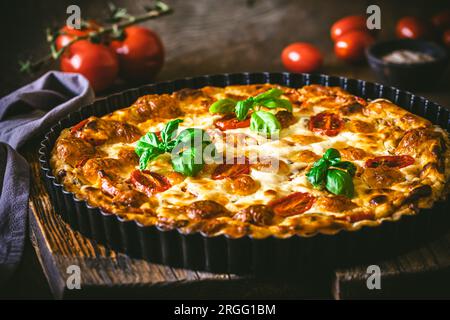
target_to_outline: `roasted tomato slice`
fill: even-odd
[[[169,180],[165,177],[157,173],[146,170],[142,171],[138,170],[134,170],[131,174],[130,178],[131,182],[135,187],[139,191],[144,193],[150,197],[156,193],[163,192],[171,187]]]
[[[341,130],[344,126],[344,123],[340,117],[336,114],[325,112],[323,112],[316,115],[311,116],[309,124],[309,129],[314,132],[315,132],[329,136],[336,136]]]
[[[234,158],[232,163],[224,163],[217,166],[211,176],[215,180],[219,180],[227,178],[234,178],[242,174],[250,174],[250,167],[249,160],[245,157],[244,159],[240,158]]]
[[[310,209],[314,202],[315,202],[316,198],[308,193],[296,192],[287,196],[273,201],[268,204],[273,210],[276,215],[283,217],[287,217],[295,215],[300,214]]]
[[[250,117],[242,121],[240,121],[236,118],[234,114],[229,114],[219,119],[214,123],[216,127],[222,131],[224,131],[230,129],[245,128],[250,126]]]
[[[376,168],[382,166],[384,166],[392,168],[401,168],[406,167],[413,164],[415,162],[414,158],[408,155],[403,155],[399,156],[381,156],[373,158],[367,160],[365,165],[369,168]]]
[[[77,124],[72,127],[71,127],[70,131],[73,135],[74,134],[80,130],[88,123],[89,119],[84,119],[86,120],[83,120]]]

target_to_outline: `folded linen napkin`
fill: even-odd
[[[0,99],[0,284],[10,276],[20,261],[22,254],[26,232],[30,176],[28,163],[20,154],[20,147],[33,138],[40,137],[54,124],[69,113],[93,101],[95,96],[86,79],[82,75],[52,71],[47,73],[37,80]]]

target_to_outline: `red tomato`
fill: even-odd
[[[397,22],[396,29],[396,34],[398,38],[417,39],[421,39],[430,37],[430,30],[429,26],[426,21],[416,17],[408,16],[402,18]]]
[[[71,128],[70,130],[71,134],[74,134],[81,130],[89,121],[89,119],[85,119],[83,120],[77,124],[72,127]]]
[[[249,160],[246,158],[242,159],[234,158],[232,163],[224,163],[217,166],[212,174],[212,179],[217,180],[228,178],[234,178],[242,174],[250,174],[250,167]]]
[[[323,63],[323,58],[321,52],[314,46],[308,43],[297,42],[289,45],[283,49],[281,56],[282,62],[284,66],[288,71],[293,72],[299,72],[297,73],[305,72],[307,73],[315,71],[321,67]]]
[[[341,130],[344,126],[344,123],[338,115],[336,114],[325,112],[323,112],[311,117],[309,123],[309,129],[314,132],[315,132],[329,136],[336,136]]]
[[[351,31],[338,38],[338,39],[335,43],[334,50],[337,57],[348,62],[358,62],[364,59],[365,55],[365,49],[369,46],[374,42],[374,38],[368,32],[360,31]]]
[[[90,41],[84,40],[80,40],[71,45],[68,49],[66,49],[61,58],[60,67],[62,71],[80,73],[88,79],[91,85],[96,92],[101,91],[109,87],[116,80],[119,68],[118,67],[118,60],[116,54],[109,48],[103,45],[91,43]]]
[[[122,41],[112,41],[111,46],[118,55],[120,64],[120,73],[123,78],[133,81],[140,82],[152,80],[161,69],[164,62],[164,50],[163,45],[158,35],[151,30],[150,29],[138,26],[130,26],[125,29],[125,39]]]
[[[444,11],[437,14],[432,17],[431,21],[434,27],[438,30],[444,30],[448,28],[450,28],[450,10],[446,10],[448,11]]]
[[[294,215],[300,214],[310,209],[314,202],[316,198],[309,194],[310,193],[295,192],[283,198],[278,199],[273,201],[268,204],[272,208],[276,215],[283,217],[288,217]]]
[[[442,41],[445,46],[450,49],[450,29],[449,29],[444,32],[442,37]]]
[[[229,130],[227,129],[245,128],[250,126],[250,117],[242,121],[239,121],[234,114],[229,114],[219,119],[214,123],[216,127],[222,131]]]
[[[331,37],[334,42],[338,40],[339,37],[351,31],[368,31],[366,24],[366,17],[361,15],[354,15],[352,16],[347,16],[337,21],[332,25],[330,33],[331,33]]]
[[[130,178],[131,182],[135,187],[139,191],[145,194],[150,197],[156,193],[163,192],[171,187],[169,180],[165,177],[157,173],[146,170],[141,171],[139,170],[134,170],[131,174]]]
[[[414,163],[415,162],[414,158],[408,155],[404,155],[400,156],[381,156],[373,158],[367,160],[365,165],[369,168],[376,168],[382,166],[386,166],[392,168],[402,168],[410,165]]]
[[[60,29],[60,34],[56,39],[55,44],[56,42],[56,47],[58,50],[69,43],[74,38],[78,36],[82,36],[86,35],[91,32],[98,30],[101,26],[91,19],[89,22],[88,20],[87,26],[86,26],[81,29],[75,29],[71,27],[67,26],[67,25]]]

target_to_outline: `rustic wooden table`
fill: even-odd
[[[432,0],[396,1],[359,1],[269,0],[239,0],[221,1],[203,0],[187,1],[166,0],[175,10],[175,14],[143,24],[159,32],[166,48],[166,64],[157,81],[196,75],[229,72],[254,71],[283,71],[279,56],[283,46],[295,41],[307,41],[316,44],[325,55],[325,64],[321,72],[333,75],[341,75],[368,80],[375,80],[367,65],[348,65],[337,60],[332,53],[332,45],[328,32],[333,21],[345,15],[364,12],[368,4],[378,4],[382,11],[382,23],[381,38],[392,38],[395,20],[403,15],[410,14],[430,15],[446,6],[445,1]],[[0,61],[0,96],[5,94],[37,77],[22,75],[17,72],[17,60],[30,56],[39,57],[47,52],[44,34],[45,27],[64,24],[66,7],[73,3],[79,4],[84,17],[106,15],[106,1],[36,1],[26,0],[17,4],[11,1],[1,1],[0,6],[0,37],[4,44]],[[363,267],[359,266],[352,269],[337,271],[324,277],[316,277],[314,286],[277,283],[279,290],[274,290],[273,283],[261,283],[253,290],[248,290],[248,280],[234,279],[232,275],[219,276],[171,270],[173,285],[190,277],[208,279],[224,277],[233,285],[207,286],[197,292],[200,297],[214,296],[218,289],[225,290],[222,296],[235,297],[335,297],[339,298],[375,296],[367,291],[362,276]],[[381,296],[450,297],[449,289],[442,284],[450,279],[449,259],[450,242],[448,237],[439,240],[437,245],[421,247],[416,252],[385,263],[386,270],[397,270],[392,275],[391,288],[382,292]],[[0,292],[0,297],[47,298],[65,294],[52,283],[52,293],[31,245],[27,243],[24,260],[16,275]],[[445,106],[450,106],[450,77],[447,72],[446,80],[431,91],[418,93]],[[131,12],[138,13],[148,1],[114,1],[117,5],[127,7]],[[436,265],[440,266],[439,271],[423,273],[418,272]],[[79,237],[69,230],[64,230],[72,237],[85,244],[87,240]],[[73,247],[64,249],[67,244],[61,244],[60,250],[67,255]],[[118,263],[126,261],[135,266],[126,256],[119,256]],[[123,89],[128,85],[118,84],[111,92]],[[189,294],[191,289],[176,291],[183,297],[183,292]],[[158,269],[159,275],[165,278],[164,271]],[[36,233],[32,241],[37,249]],[[159,276],[146,279],[154,282]],[[29,153],[34,151],[30,148],[24,151]],[[170,290],[165,294],[174,296]]]

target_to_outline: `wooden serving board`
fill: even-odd
[[[264,279],[230,274],[215,274],[190,270],[173,268],[137,259],[133,259],[122,253],[115,252],[104,246],[95,243],[69,227],[55,211],[40,176],[37,148],[29,148],[26,156],[31,166],[32,178],[30,203],[30,236],[39,260],[55,298],[183,298],[190,299],[221,298],[238,299],[261,298],[283,298],[287,299],[310,298],[330,298],[341,299],[356,298],[449,297],[450,291],[450,233],[417,249],[390,260],[372,263],[379,265],[382,273],[381,280],[381,290],[369,290],[366,284],[368,264],[344,269],[334,270],[317,268],[309,272],[303,272],[294,278],[271,275]],[[78,265],[81,271],[81,289],[67,289],[66,282],[68,277],[67,268],[71,265]]]

